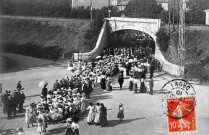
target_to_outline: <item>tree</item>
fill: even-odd
[[[156,0],[130,0],[128,4],[125,9],[126,13],[129,17],[133,17],[148,18],[158,18],[160,14],[163,10],[162,6],[157,4]]]
[[[189,0],[189,2],[187,4],[188,12],[187,10],[186,17],[186,22],[191,23],[200,24],[204,24],[205,22],[205,14],[204,10],[205,10],[209,8],[209,0]]]

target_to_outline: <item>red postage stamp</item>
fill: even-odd
[[[195,98],[193,97],[184,97],[180,98],[176,98],[168,99],[167,100],[168,121],[169,133],[173,133],[190,132],[195,132],[196,130],[196,123],[195,106]]]

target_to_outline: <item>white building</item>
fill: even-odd
[[[205,9],[206,15],[206,19],[205,24],[208,25],[209,25],[209,9],[207,9],[206,11]]]
[[[180,0],[156,0],[158,4],[161,4],[164,10],[167,11],[169,10],[169,2],[171,6],[172,4],[172,8],[174,4],[177,10]],[[185,3],[189,2],[189,0],[185,0]]]

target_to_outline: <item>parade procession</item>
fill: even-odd
[[[32,102],[29,106],[25,108],[25,121],[27,125],[27,128],[37,126],[37,131],[39,134],[46,133],[49,124],[57,124],[66,120],[66,135],[75,134],[79,134],[79,127],[78,123],[81,115],[88,111],[87,122],[90,125],[94,124],[102,126],[100,127],[108,126],[107,113],[107,109],[103,103],[93,103],[89,102],[89,107],[86,102],[91,98],[91,93],[100,89],[104,91],[114,91],[112,80],[113,82],[113,77],[118,76],[118,82],[122,91],[124,79],[129,79],[129,90],[134,92],[132,94],[141,93],[148,93],[153,94],[153,76],[155,71],[161,71],[160,66],[152,55],[151,53],[134,53],[131,47],[116,48],[111,47],[104,50],[101,56],[97,56],[94,61],[88,62],[80,60],[76,62],[74,61],[68,61],[67,70],[70,74],[64,78],[64,77],[60,80],[55,80],[52,88],[48,88],[48,84],[47,80],[39,82],[38,86],[41,90],[39,102]],[[21,79],[17,84],[16,90],[6,90],[1,98],[4,108],[4,114],[7,114],[7,119],[9,120],[16,116],[17,110],[18,108],[18,113],[23,113],[23,104],[25,100],[24,88],[21,84]],[[121,120],[124,118],[123,109],[119,111],[117,117]],[[144,85],[147,79],[149,82],[149,86]],[[120,103],[120,107],[122,107],[122,103]]]
[[[209,0],[0,0],[0,135],[166,135],[175,134],[209,135],[209,84]]]

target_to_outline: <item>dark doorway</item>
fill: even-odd
[[[112,47],[126,47],[141,48],[145,50],[149,49],[150,51],[149,50],[150,55],[153,55],[155,52],[155,43],[152,37],[149,35],[143,32],[135,30],[120,30],[113,33],[108,36],[108,44],[107,48]]]

